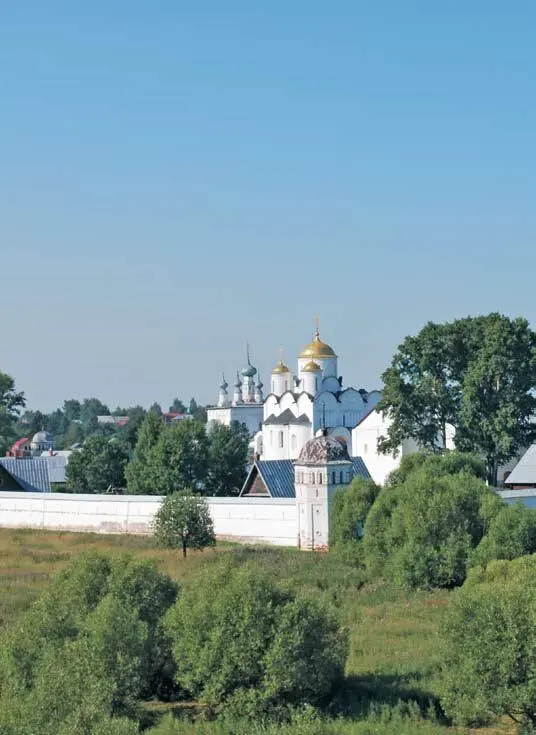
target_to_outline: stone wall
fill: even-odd
[[[0,527],[79,531],[102,533],[122,533],[147,534],[151,532],[151,522],[163,498],[156,496],[75,495],[59,493],[0,492]],[[266,543],[284,546],[297,546],[297,517],[295,500],[282,498],[207,498],[217,538],[250,543]]]

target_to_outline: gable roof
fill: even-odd
[[[532,444],[528,449],[507,478],[504,484],[511,485],[527,485],[536,486],[536,444]]]
[[[302,414],[298,417],[295,416],[290,409],[286,409],[278,417],[273,414],[268,417],[264,423],[266,425],[305,425],[309,426],[311,423],[308,417],[304,414]]]
[[[48,463],[47,459],[41,458],[24,458],[20,459],[9,457],[0,458],[0,464],[25,491],[32,492],[50,492],[51,490],[48,468]]]
[[[256,460],[251,467],[240,494],[242,496],[246,495],[246,490],[250,488],[256,475],[259,475],[270,496],[276,498],[295,498],[295,473],[293,460]],[[366,479],[372,478],[367,468],[361,457],[353,457],[351,459],[353,470],[353,477],[357,476]]]

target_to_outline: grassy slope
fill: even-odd
[[[52,574],[67,564],[71,558],[90,549],[112,552],[130,552],[156,560],[160,569],[184,583],[191,583],[199,569],[218,553],[234,553],[246,559],[252,556],[274,576],[301,588],[304,593],[323,597],[339,608],[344,623],[351,630],[351,651],[348,664],[348,687],[340,694],[337,709],[351,716],[362,716],[368,711],[372,697],[379,704],[393,705],[400,700],[415,700],[423,711],[434,706],[437,693],[437,672],[439,652],[439,625],[449,599],[449,593],[417,594],[410,599],[382,583],[363,585],[359,572],[343,564],[333,555],[317,555],[289,550],[222,547],[217,551],[191,554],[185,562],[174,552],[154,549],[149,538],[130,536],[109,536],[0,529],[0,631],[11,624],[43,588]],[[400,724],[391,726],[370,722],[368,730],[351,722],[351,730],[341,724],[328,732],[374,733],[401,732]],[[412,723],[407,731],[423,734],[447,732],[448,728],[428,724],[423,719],[422,723]],[[200,725],[191,732],[225,732]],[[485,732],[512,732],[506,724],[503,729]]]

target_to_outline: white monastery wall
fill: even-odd
[[[76,495],[57,493],[0,492],[0,527],[23,528],[110,533],[150,534],[152,520],[162,500],[160,496]],[[284,546],[297,546],[297,515],[295,499],[283,498],[207,498],[217,538],[251,543],[258,542]]]

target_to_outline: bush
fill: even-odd
[[[395,488],[384,488],[366,520],[364,538],[365,558],[371,571],[391,576],[400,584],[409,589],[420,587],[454,587],[462,584],[466,576],[470,556],[483,537],[493,509],[498,510],[502,505],[500,499],[473,474],[465,472],[454,475],[433,474],[427,466],[410,473],[404,484]]]
[[[487,479],[485,464],[479,456],[471,453],[452,451],[441,454],[434,454],[425,451],[421,451],[402,457],[399,467],[391,472],[387,480],[387,486],[394,487],[401,485],[408,479],[413,472],[423,469],[433,475],[453,475],[462,472],[467,472],[483,480]]]
[[[348,489],[338,491],[334,496],[330,514],[330,545],[340,545],[360,539],[363,533],[364,526],[367,516],[381,489],[373,481],[361,478],[355,478]]]
[[[157,571],[152,563],[125,558],[112,559],[95,553],[78,559],[58,575],[4,639],[0,659],[0,732],[11,721],[29,728],[29,732],[92,732],[93,723],[115,714],[136,714],[137,699],[174,689],[169,642],[163,630],[162,618],[177,596],[176,584]],[[10,708],[12,710],[6,722],[1,719]]]
[[[457,594],[449,614],[445,629],[443,703],[444,711],[459,724],[485,724],[507,714],[519,723],[536,725],[536,627],[534,623],[534,612],[536,608],[536,557],[532,556],[508,562],[491,562],[486,571],[481,568],[472,570],[464,586]]]
[[[315,603],[276,586],[268,575],[263,575],[247,564],[240,567],[221,563],[208,570],[190,587],[186,589],[176,604],[169,612],[166,620],[177,668],[176,683],[199,699],[220,709],[225,705],[234,710],[247,703],[251,716],[272,714],[275,708],[307,702],[315,704],[324,700],[342,675],[347,652],[347,637],[340,631],[334,618]]]
[[[165,497],[154,519],[153,526],[156,541],[159,545],[170,548],[182,548],[184,558],[187,554],[187,548],[202,549],[206,547],[215,545],[214,529],[207,502],[201,497],[174,493]]]
[[[493,560],[505,559],[510,560],[536,552],[536,509],[531,509],[520,503],[504,506],[492,521],[488,532],[484,537],[475,551],[472,561],[473,564],[485,565]]]

